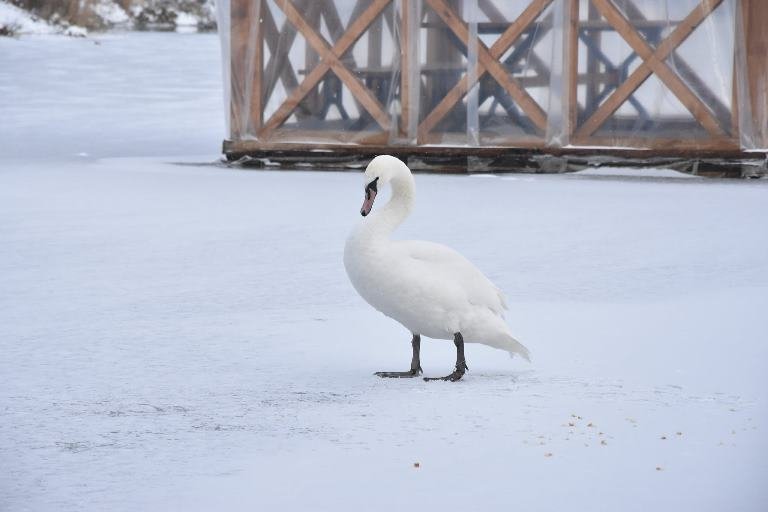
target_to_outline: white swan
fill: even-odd
[[[456,251],[438,244],[424,241],[392,241],[390,235],[412,211],[416,186],[410,169],[397,158],[383,154],[372,159],[365,172],[365,198],[361,211],[365,219],[352,231],[345,245],[344,262],[347,273],[355,289],[372,307],[403,324],[412,334],[413,357],[410,370],[405,372],[376,372],[380,377],[413,377],[420,374],[420,335],[438,339],[453,339],[457,349],[457,360],[454,372],[440,380],[460,380],[467,368],[464,356],[464,341],[481,343],[529,358],[529,351],[512,336],[503,316],[506,306],[502,293],[474,266]],[[369,216],[379,187],[387,184],[392,186],[392,197],[384,207]]]

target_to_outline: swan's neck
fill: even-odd
[[[391,198],[385,206],[379,210],[374,212],[362,222],[361,233],[368,238],[389,238],[392,233],[408,216],[412,211],[415,195],[415,187],[412,174],[396,176],[390,182],[392,189]]]

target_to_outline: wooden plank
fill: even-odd
[[[479,61],[474,73],[465,74],[420,124],[418,131],[420,140],[435,127],[453,107],[484,74],[489,66],[494,68],[494,77],[511,95],[540,129],[545,130],[546,117],[543,111],[527,93],[523,88],[518,85],[515,79],[510,79],[498,60],[520,36],[530,23],[534,21],[553,0],[533,0],[514,22],[508,26],[504,32],[492,46],[489,52],[483,42],[478,40],[478,55]],[[456,17],[452,10],[439,0],[426,0],[463,42],[468,43],[469,35],[466,25]],[[442,10],[435,9],[435,5],[442,6]],[[489,61],[495,62],[495,67]]]
[[[266,137],[286,120],[310,90],[312,90],[331,68],[325,63],[321,63],[313,69],[297,87],[290,93],[286,99],[270,118],[262,127],[258,134],[261,139]]]
[[[390,141],[388,132],[366,130],[360,131],[354,131],[334,129],[297,129],[280,127],[274,131],[269,139],[259,139],[259,147],[271,147],[289,144],[301,144],[305,149],[322,148],[326,146],[335,146],[339,144],[358,145],[385,145]]]
[[[690,150],[695,151],[704,149],[716,152],[731,152],[739,149],[738,140],[731,137],[725,137],[702,139],[686,139],[670,137],[661,137],[653,136],[646,138],[641,137],[621,136],[599,137],[591,136],[587,138],[576,137],[571,143],[575,145],[607,147],[620,147],[652,150],[664,155],[664,150],[675,152]]]
[[[678,98],[701,124],[716,138],[727,135],[707,108],[663,61],[674,51],[723,0],[703,0],[673,31],[653,52],[643,38],[609,0],[591,0],[605,18],[609,21],[644,61],[613,93],[577,131],[578,137],[585,137],[594,133],[605,120],[616,111],[639,86],[654,72]]]
[[[249,33],[249,16],[250,4],[249,0],[232,0],[230,6],[231,31],[230,38],[230,137],[235,140],[242,138],[246,133],[247,114],[247,108],[245,104],[247,76],[247,61],[246,56]]]
[[[672,36],[661,42],[656,52],[646,43],[644,39],[621,14],[614,5],[606,0],[595,0],[598,9],[607,8],[601,11],[608,21],[615,25],[622,34],[631,36],[627,41],[640,56],[648,61],[652,70],[678,98],[681,102],[706,129],[715,137],[725,136],[725,132],[707,107],[671,69],[664,61],[671,52],[681,43],[683,39],[673,45]],[[695,10],[680,23],[677,28],[683,31],[690,29],[689,35],[723,0],[705,0]],[[607,11],[612,18],[606,15]],[[663,52],[663,56],[657,55]]]
[[[418,62],[411,62],[410,54],[415,43],[412,39],[411,31],[413,30],[411,15],[412,3],[415,0],[401,0],[400,27],[399,33],[400,39],[400,102],[401,106],[400,129],[400,135],[410,139],[414,134],[410,134],[411,110],[411,78],[412,66],[417,66]]]
[[[599,156],[621,156],[637,159],[668,158],[727,158],[747,160],[757,160],[765,157],[768,153],[740,151],[737,140],[731,138],[729,145],[709,139],[694,142],[678,139],[660,139],[655,141],[647,139],[629,138],[616,139],[624,146],[611,148],[613,138],[594,139],[607,144],[602,147],[581,148],[577,147],[560,148],[544,146],[543,140],[523,139],[524,145],[471,147],[464,145],[464,140],[460,135],[453,146],[418,146],[391,144],[387,138],[387,134],[379,132],[352,132],[340,131],[329,134],[326,130],[277,130],[275,139],[271,141],[244,140],[224,142],[224,150],[230,158],[272,150],[281,151],[294,151],[298,154],[305,154],[315,151],[321,151],[325,154],[375,155],[384,153],[421,156],[478,156],[491,158],[504,155],[529,154],[539,157],[543,154],[558,156],[590,157]],[[328,140],[329,142],[307,144],[306,140]],[[437,134],[431,134],[431,142],[440,142]],[[343,137],[342,143],[335,137]],[[647,148],[649,142],[654,148]]]
[[[322,3],[322,14],[330,34],[332,43],[335,45],[345,32],[344,25],[335,6],[335,0],[320,0]],[[370,0],[358,0],[350,15],[350,20],[355,20],[370,4]],[[357,67],[353,52],[348,52],[343,56],[342,61],[346,67],[352,68]],[[353,97],[356,105],[359,111],[364,108],[358,100]]]
[[[262,24],[264,29],[265,41],[270,52],[270,58],[265,68],[263,89],[264,105],[268,104],[278,80],[282,82],[287,93],[298,86],[298,80],[289,59],[288,54],[295,40],[297,33],[296,29],[287,20],[284,24],[282,31],[278,31],[277,26],[271,13],[269,6],[265,4],[262,10]],[[307,0],[297,0],[297,4],[301,9]]]
[[[578,82],[580,85],[594,82],[599,84],[610,83],[615,83],[619,77],[619,71],[608,71],[599,73],[595,75],[578,74]],[[354,71],[357,76],[365,77],[369,76],[379,78],[392,76],[400,68],[394,69],[388,65],[380,68],[356,68]],[[515,79],[525,88],[548,87],[550,84],[550,78],[545,75],[535,75],[531,76],[520,76]],[[437,69],[433,66],[421,66],[419,70],[422,74],[427,75],[431,74],[436,75],[445,74],[445,69]],[[457,69],[462,70],[467,68],[462,67]]]
[[[381,17],[377,17],[370,26],[368,30],[368,57],[367,64],[370,66],[380,66],[382,61],[382,32],[383,26]]]
[[[751,113],[756,144],[764,148],[768,146],[768,57],[768,29],[768,3],[763,0],[748,0],[743,8],[747,12],[745,17],[747,78],[749,88]]]
[[[305,19],[312,31],[317,33],[320,29],[322,20],[320,15],[323,2],[313,1],[309,3],[308,7],[305,11]],[[303,107],[307,109],[310,117],[317,117],[321,110],[319,88],[312,88],[306,95],[302,102]],[[320,56],[311,43],[305,39],[304,49],[305,55],[305,65],[306,69],[312,69],[320,62]]]
[[[390,124],[390,117],[386,112],[381,104],[372,92],[347,68],[338,60],[331,61],[331,68],[338,77],[346,84],[353,96],[359,100],[363,106],[376,121],[382,129],[389,130]]]
[[[731,111],[698,75],[695,71],[686,61],[686,60],[674,51],[670,55],[674,61],[674,65],[680,76],[711,109],[719,121],[721,126],[725,126],[732,117]],[[641,9],[637,8],[633,0],[623,0],[623,7],[628,16],[631,20],[633,26],[637,28],[638,23],[648,21]]]
[[[377,100],[354,75],[345,68],[339,59],[361,36],[368,26],[391,0],[374,0],[368,8],[357,18],[350,25],[345,33],[332,48],[327,45],[326,41],[313,30],[297,10],[290,0],[284,0],[279,6],[294,25],[321,56],[321,61],[305,78],[301,85],[292,92],[283,104],[264,125],[259,136],[265,136],[284,122],[299,103],[317,84],[327,72],[333,68],[351,91],[364,106],[383,129],[387,130],[389,125],[389,118]]]
[[[568,45],[564,54],[566,56],[565,69],[567,80],[567,110],[565,118],[566,124],[564,131],[565,139],[565,144],[567,144],[574,132],[577,125],[578,107],[578,55],[579,33],[579,0],[568,0],[566,33],[564,36],[564,43]]]
[[[249,132],[254,133],[260,128],[263,120],[263,95],[262,84],[264,52],[264,35],[262,19],[263,0],[258,0],[252,2],[249,17],[251,21],[251,30],[248,38],[252,41],[252,55],[249,56],[252,63],[250,97],[250,106],[249,111],[250,127]]]
[[[598,106],[596,100],[599,94],[599,83],[588,83],[586,89],[586,94],[585,111],[589,115],[595,111]],[[596,75],[600,70],[601,64],[594,54],[595,52],[587,50],[586,71],[588,75]],[[602,32],[594,30],[589,32],[587,36],[595,47],[601,47]],[[590,0],[588,3],[588,22],[599,21],[600,17],[599,13]]]
[[[481,11],[486,15],[491,22],[498,23],[507,24],[507,20],[503,13],[489,0],[479,0],[478,6]]]

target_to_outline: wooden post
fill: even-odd
[[[249,93],[245,96],[250,96],[249,115],[250,122],[248,126],[250,134],[255,134],[261,126],[263,118],[263,88],[262,84],[264,48],[264,35],[262,19],[263,0],[256,0],[252,4],[251,9],[248,16],[250,21],[249,34],[249,38],[253,47],[249,46],[247,54],[251,64],[251,75],[250,88]]]
[[[368,33],[368,55],[367,66],[371,68],[380,68],[382,61],[382,32],[383,26],[381,17],[377,17],[371,24]]]
[[[606,19],[643,60],[642,64],[633,72],[579,129],[576,135],[582,141],[593,134],[599,127],[653,73],[657,75],[704,128],[716,139],[723,139],[726,135],[712,114],[703,103],[669,67],[664,61],[699,25],[724,0],[704,0],[653,50],[610,0],[591,0]]]
[[[306,19],[312,29],[317,33],[321,25],[321,2],[314,1],[309,4],[306,13]],[[314,87],[304,98],[303,103],[307,108],[312,116],[317,116],[321,108],[320,104],[319,87]],[[319,64],[320,58],[317,52],[312,46],[309,41],[305,41],[305,66],[307,74]]]
[[[588,49],[586,56],[586,73],[588,77],[587,81],[585,111],[587,116],[591,115],[597,107],[596,100],[599,94],[599,82],[591,78],[597,76],[600,71],[600,62],[594,54],[594,52]],[[594,46],[599,48],[601,44],[602,32],[598,30],[593,30],[586,35],[592,42]],[[598,21],[600,18],[600,14],[592,3],[588,1],[588,21]]]
[[[764,0],[742,0],[742,9],[745,33],[746,55],[746,71],[750,97],[749,102],[755,138],[755,144],[763,148],[768,147],[768,29],[768,3]]]
[[[410,139],[416,135],[411,132],[410,126],[411,122],[411,96],[410,92],[411,82],[411,72],[412,66],[417,66],[418,62],[412,62],[410,58],[412,51],[412,45],[416,43],[412,39],[412,23],[420,23],[419,19],[413,20],[411,18],[412,0],[401,0],[400,27],[399,26],[400,44],[400,109],[401,113],[400,132],[400,136]]]
[[[577,125],[578,107],[578,55],[579,33],[579,0],[569,0],[567,7],[567,30],[564,36],[564,42],[567,46],[567,52],[565,52],[566,60],[565,64],[567,81],[567,109],[565,122],[566,124],[564,132],[566,139],[564,143],[569,144]]]
[[[458,70],[451,72],[447,70],[456,68],[462,62],[462,56],[451,39],[451,34],[449,29],[433,9],[427,9],[427,21],[430,27],[427,32],[426,49],[426,62],[444,67],[446,71],[442,73],[430,74],[425,77],[425,107],[427,112],[431,111],[449,91],[455,82],[455,78],[462,73]],[[445,4],[455,12],[461,13],[461,7],[460,0],[447,0]]]
[[[230,136],[231,140],[240,140],[245,133],[247,124],[245,99],[246,93],[245,88],[247,67],[247,50],[249,31],[249,0],[232,0],[230,10],[231,23],[230,46]]]

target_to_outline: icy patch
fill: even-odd
[[[618,167],[607,167],[590,168],[576,172],[573,174],[584,176],[613,176],[618,177],[663,178],[703,179],[702,178],[670,169],[658,168],[640,168]]]

